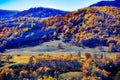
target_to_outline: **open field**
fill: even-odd
[[[7,55],[13,55],[14,57],[14,55],[29,56],[30,55],[37,56],[41,54],[48,53],[52,55],[66,54],[71,53],[75,53],[75,54],[79,52],[81,53],[81,54],[86,52],[97,53],[102,53],[99,49],[99,47],[93,48],[89,48],[85,47],[85,48],[75,46],[71,44],[62,42],[61,40],[57,41],[58,40],[54,41],[46,42],[40,45],[36,46],[29,47],[25,48],[15,49],[10,49],[8,50],[4,53],[2,54]],[[58,46],[60,43],[62,48],[58,48]],[[108,50],[108,48],[106,47],[104,47],[104,50]],[[111,54],[109,52],[105,52],[103,53],[108,53]],[[112,52],[111,53],[112,55]]]

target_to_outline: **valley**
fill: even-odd
[[[25,10],[19,11],[22,7],[20,4],[20,9],[16,10],[3,10],[0,4],[0,80],[120,80],[120,1],[118,0],[113,1],[109,1],[102,1],[92,4],[89,6],[72,11],[65,11],[60,9],[56,9],[44,7],[30,7],[30,8]],[[26,2],[26,5],[34,6],[29,3],[33,0]],[[41,4],[42,0],[35,4],[38,6],[38,3]],[[58,3],[62,3],[58,1],[52,3]],[[49,0],[47,0],[42,3],[45,3]],[[66,3],[66,10],[68,6]],[[84,1],[79,5],[81,6]],[[63,2],[63,0],[62,5],[65,6]],[[51,2],[53,1],[55,0],[51,0]],[[21,1],[17,0],[15,1]],[[17,8],[16,4],[15,5]]]

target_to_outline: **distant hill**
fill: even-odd
[[[0,10],[0,18],[3,18],[12,17],[20,11],[18,11],[6,10]]]
[[[90,6],[90,7],[97,6],[112,6],[120,8],[120,0],[117,0],[113,1],[101,1]]]
[[[1,50],[5,49],[14,48],[18,48],[22,46],[29,45],[35,45],[40,43],[43,42],[51,40],[58,39],[59,36],[61,36],[64,42],[68,42],[72,41],[71,43],[77,46],[88,47],[92,48],[98,46],[108,46],[112,43],[114,46],[112,47],[112,51],[120,51],[120,9],[116,7],[109,6],[105,6],[103,7],[91,7],[80,9],[76,11],[71,12],[63,15],[59,15],[55,16],[45,19],[36,18],[26,17],[22,17],[10,19],[9,21],[1,22],[2,29],[1,27],[0,30],[0,39],[1,43],[0,44],[2,47],[0,48]]]
[[[48,8],[40,7],[36,7],[38,8],[31,8],[28,10],[21,11],[7,10],[0,10],[0,18],[4,18],[17,17],[33,17],[44,18],[53,16],[60,15],[68,13],[68,11],[64,11],[56,9]]]
[[[15,17],[37,17],[42,18],[54,16],[68,13],[69,12],[65,11],[49,8],[39,7],[37,8],[30,8],[29,10],[25,10],[16,14]]]

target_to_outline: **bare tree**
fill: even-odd
[[[0,53],[0,67],[2,63],[2,55]]]
[[[109,45],[109,51],[111,52],[113,49],[114,45],[115,44],[111,43]]]
[[[7,55],[9,56],[6,56],[6,59],[9,63],[10,59],[12,59],[12,56],[11,55]]]
[[[57,48],[59,49],[63,49],[63,47],[62,43],[58,43]]]

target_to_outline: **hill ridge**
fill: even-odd
[[[90,7],[97,6],[113,6],[119,8],[120,8],[120,0],[117,0],[113,1],[101,1],[94,4],[90,5]]]

